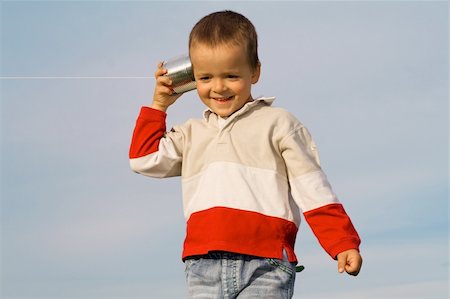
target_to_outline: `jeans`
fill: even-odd
[[[193,299],[212,299],[219,298],[228,299],[237,298],[241,299],[248,298],[282,299],[287,298],[292,298],[294,289],[295,276],[296,272],[294,263],[290,263],[285,257],[283,260],[268,258],[261,258],[252,256],[222,252],[213,252],[205,255],[187,258],[185,262],[186,266],[186,277],[189,296]]]

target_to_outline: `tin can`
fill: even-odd
[[[169,77],[172,81],[172,86],[174,93],[179,94],[195,89],[196,89],[196,84],[190,59],[188,55],[183,55],[176,58],[171,59],[163,63],[163,68],[167,69],[167,73],[164,75]]]

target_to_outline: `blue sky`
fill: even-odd
[[[128,148],[134,123],[141,106],[150,104],[154,85],[154,79],[128,77],[152,77],[157,62],[187,52],[187,39],[191,28],[202,16],[217,10],[230,9],[243,13],[253,22],[258,32],[262,73],[260,81],[253,87],[253,96],[277,96],[274,105],[289,109],[309,128],[319,148],[323,168],[362,237],[363,270],[357,278],[337,274],[336,265],[320,247],[304,222],[297,238],[296,251],[306,270],[297,276],[295,298],[356,298],[361,299],[448,298],[448,3],[427,1],[295,2],[225,2],[85,1],[1,1],[1,298],[185,298],[184,266],[180,259],[185,226],[182,213],[180,180],[176,178],[162,180],[146,178],[133,173],[128,167]],[[185,94],[169,111],[168,127],[192,117],[200,117],[203,108],[194,91]],[[62,77],[124,77],[120,79],[66,79]],[[60,77],[52,79],[32,79],[24,77]]]

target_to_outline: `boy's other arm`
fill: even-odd
[[[315,144],[306,128],[301,127],[285,138],[282,144],[283,153],[283,157],[286,162],[292,194],[294,199],[302,211],[305,219],[322,246],[333,259],[337,259],[340,254],[341,261],[345,261],[344,270],[348,262],[348,273],[358,273],[361,262],[358,263],[360,238],[344,208],[333,191],[330,184],[320,166],[318,153]]]

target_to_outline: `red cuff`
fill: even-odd
[[[166,112],[149,107],[145,106],[142,106],[140,111],[139,118],[150,120],[160,119],[165,120],[167,115]]]
[[[148,107],[142,107],[134,129],[133,135],[130,147],[129,154],[130,159],[142,157],[157,151],[161,137],[162,139],[166,131],[166,126],[165,122],[167,114],[165,112]]]
[[[355,249],[359,250],[360,239],[349,217],[341,204],[337,203],[338,204],[330,204],[304,213],[305,218],[319,242],[326,252],[327,252],[334,260],[339,253],[349,249]]]

